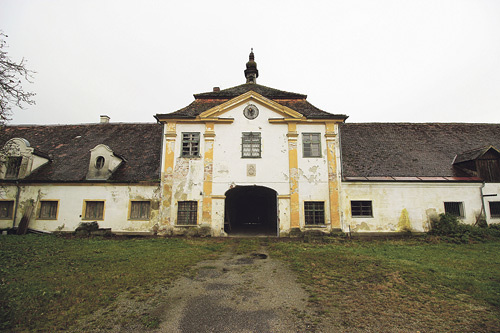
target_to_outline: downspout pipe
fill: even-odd
[[[16,220],[18,209],[19,204],[20,190],[19,182],[17,180],[16,182],[16,199],[14,212],[13,216],[13,220],[12,229],[14,229],[15,228]]]
[[[486,210],[485,212],[485,207],[484,198],[483,189],[485,186],[485,182],[483,181],[481,188],[480,186],[481,202],[482,206],[481,211],[478,217],[477,217],[475,225],[477,225],[480,219],[482,214],[484,214],[485,220],[488,225]]]

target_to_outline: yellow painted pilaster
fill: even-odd
[[[167,225],[171,225],[171,215],[172,197],[173,179],[173,175],[175,156],[176,122],[165,123],[165,145],[164,164],[164,168],[162,174],[162,196],[161,200],[163,215],[162,222]]]
[[[203,193],[202,218],[202,223],[211,224],[212,220],[212,190],[213,168],[213,148],[215,137],[214,126],[214,122],[207,122],[205,125],[204,142],[205,140],[204,153],[204,170]]]
[[[287,133],[288,140],[289,162],[289,174],[290,196],[290,228],[300,228],[300,217],[299,212],[300,208],[299,199],[299,183],[298,160],[297,143],[298,135],[295,122],[288,122],[288,135]]]
[[[329,199],[330,213],[330,219],[332,228],[340,228],[339,196],[339,183],[337,175],[336,140],[336,135],[335,128],[336,124],[333,122],[328,122],[325,124],[326,128],[326,133],[325,133],[327,148],[328,172]]]

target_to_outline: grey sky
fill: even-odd
[[[152,122],[154,114],[176,111],[193,101],[192,94],[209,91],[214,87],[227,88],[245,83],[243,71],[252,46],[259,71],[257,83],[279,89],[307,94],[310,102],[325,111],[350,115],[348,122],[500,122],[500,0],[406,0],[252,1],[138,1],[0,0],[0,29],[8,35],[9,54],[14,60],[27,59],[29,68],[37,71],[34,84],[25,87],[37,93],[36,105],[24,110],[14,110],[13,124],[82,123],[97,122],[100,114],[108,114],[113,122]]]

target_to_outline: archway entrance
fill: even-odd
[[[230,235],[247,235],[258,236],[263,235],[276,236],[278,229],[277,192],[269,188],[260,186],[238,186],[225,192],[225,218],[224,231]]]

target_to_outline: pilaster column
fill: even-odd
[[[204,125],[206,126],[204,136],[204,163],[203,194],[202,217],[202,223],[208,224],[212,224],[212,191],[213,169],[213,148],[215,137],[214,126],[214,122],[208,122]]]
[[[296,130],[296,122],[288,122],[288,131],[287,135],[288,139],[289,165],[289,174],[290,196],[290,228],[300,228],[300,216],[299,212],[300,208],[299,199],[299,183],[298,160],[297,146],[298,134]]]
[[[329,200],[330,212],[330,220],[332,228],[340,228],[339,196],[339,183],[337,169],[337,160],[336,147],[337,135],[335,129],[336,123],[332,122],[328,122],[325,124],[326,128],[326,133],[325,133],[327,148],[328,172]]]
[[[175,142],[177,134],[176,133],[176,125],[175,121],[170,123],[165,123],[165,139],[164,162],[164,166],[162,174],[162,196],[161,200],[163,215],[163,223],[169,226],[172,222],[172,214],[171,210],[172,202],[173,175],[175,156]]]

